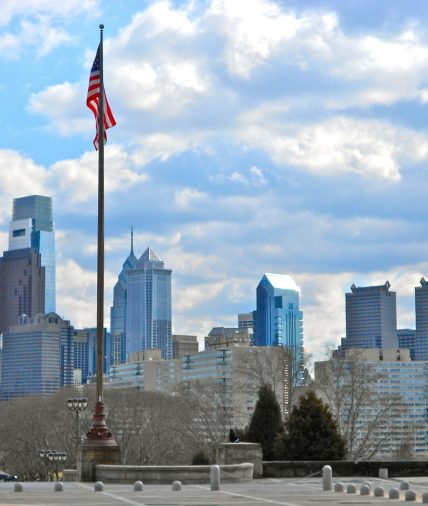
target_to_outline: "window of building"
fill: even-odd
[[[282,300],[282,296],[275,296],[275,308],[281,308],[283,307]]]
[[[18,230],[13,230],[13,237],[18,237],[25,236],[25,229],[16,229]]]

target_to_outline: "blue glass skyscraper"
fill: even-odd
[[[165,269],[164,263],[150,247],[143,254],[138,260],[136,267],[127,271],[128,282],[127,289],[126,320],[126,354],[147,349],[160,349],[162,358],[167,359],[172,358],[171,289],[171,270]]]
[[[131,269],[137,268],[137,259],[134,254],[133,249],[133,233],[131,229],[131,250],[123,265],[113,292],[113,304],[111,308],[111,325],[110,329],[111,339],[111,366],[126,362],[126,315],[127,299],[128,279],[127,272]]]
[[[29,248],[34,248],[41,256],[41,264],[45,269],[45,313],[56,312],[56,282],[55,241],[52,206],[52,198],[38,195],[33,195],[14,199],[13,204],[13,214],[9,229],[9,251],[24,249]]]
[[[270,273],[265,273],[262,278],[257,288],[257,299],[256,322],[254,341],[255,346],[285,346],[294,354],[294,363],[298,369],[303,362],[303,314],[299,307],[299,288],[290,276]]]

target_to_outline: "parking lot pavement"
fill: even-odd
[[[318,477],[310,479],[266,479],[240,484],[223,484],[220,491],[211,491],[207,485],[183,485],[182,491],[172,491],[171,486],[165,485],[146,485],[143,492],[134,492],[132,485],[105,485],[103,492],[94,492],[93,484],[81,483],[64,483],[64,492],[54,492],[52,482],[24,482],[24,492],[14,492],[14,483],[0,483],[0,505],[40,506],[51,505],[114,506],[122,505],[159,506],[218,506],[222,505],[247,506],[265,506],[269,505],[296,506],[336,505],[353,504],[374,504],[378,505],[391,504],[388,495],[389,488],[399,488],[401,479],[382,480],[378,479],[369,479],[373,487],[377,485],[383,486],[385,490],[385,498],[352,494],[321,491],[321,481]],[[419,503],[422,492],[428,492],[428,478],[408,478],[412,489],[417,492]],[[345,485],[352,482],[358,486],[367,478],[340,478],[333,481],[342,481]],[[399,502],[404,501],[404,491],[402,493]]]

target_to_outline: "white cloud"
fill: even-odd
[[[38,193],[44,194],[47,190],[48,186],[48,175],[46,169],[42,166],[36,164],[31,159],[25,158],[15,151],[12,150],[0,149],[0,175],[1,179],[0,192],[0,222],[5,222],[5,220],[10,219],[12,202],[13,198]]]
[[[65,195],[67,195],[70,202],[83,202],[93,197],[97,193],[98,175],[98,160],[96,150],[84,153],[79,159],[72,159],[59,161],[54,164],[51,169],[51,175],[55,179],[60,190]],[[131,186],[143,182],[147,180],[147,174],[138,172],[133,168],[128,155],[119,145],[111,144],[106,146],[105,151],[105,192],[122,191],[126,190]]]
[[[75,40],[75,36],[68,32],[65,26],[80,16],[94,16],[98,11],[99,0],[68,0],[64,2],[58,2],[54,0],[4,0],[1,5],[0,14],[0,28],[3,28],[3,32],[0,36],[0,53],[3,58],[14,59],[18,58],[22,49],[27,48],[35,48],[38,57],[44,56],[62,44],[70,44]],[[16,18],[16,28],[7,26]]]
[[[226,40],[223,56],[226,62],[229,72],[243,78],[248,78],[255,67],[268,60],[283,42],[294,37],[301,24],[294,14],[284,14],[278,4],[270,1],[262,0],[235,0],[231,2],[227,0],[213,0],[206,14],[207,21],[214,24],[215,30],[219,31]]]
[[[48,16],[52,18],[69,18],[81,13],[90,14],[98,10],[99,0],[68,0],[65,2],[59,2],[56,0],[6,0],[2,2],[2,7],[0,11],[0,26],[8,23],[16,16],[23,16],[27,17],[40,16]]]
[[[47,117],[58,132],[64,135],[72,135],[81,132],[87,132],[94,129],[95,122],[90,111],[84,105],[86,98],[86,91],[81,84],[65,82],[64,83],[50,86],[42,91],[31,95],[29,101],[27,109],[33,113],[38,113]],[[79,109],[75,104],[83,104]]]
[[[303,125],[296,125],[272,123],[268,125],[259,118],[258,122],[264,126],[255,125],[245,128],[249,121],[245,115],[242,121],[241,136],[249,146],[261,148],[267,151],[276,163],[283,165],[293,165],[309,171],[328,174],[354,172],[364,176],[394,181],[400,180],[400,168],[407,162],[420,162],[428,159],[428,138],[409,129],[378,120],[360,120],[343,117],[335,117],[315,124]]]

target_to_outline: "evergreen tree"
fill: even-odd
[[[263,454],[263,460],[275,460],[275,451],[274,447],[276,438],[279,432],[283,430],[280,407],[270,384],[266,384],[261,386],[258,393],[258,399],[246,435],[246,441],[261,443]]]
[[[290,415],[285,425],[285,434],[277,441],[277,451],[278,457],[287,460],[342,460],[345,456],[345,443],[338,430],[337,424],[333,417],[328,405],[324,404],[321,399],[317,397],[312,390],[300,398],[298,406],[294,406]]]

